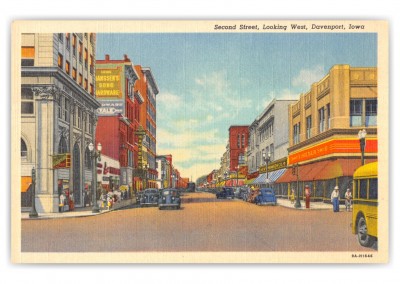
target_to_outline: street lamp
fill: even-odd
[[[34,167],[33,167],[31,172],[32,182],[31,186],[32,190],[32,207],[30,212],[29,215],[30,218],[37,218],[38,216],[38,214],[36,210],[35,200],[36,176],[36,171]]]
[[[92,211],[93,213],[97,213],[99,212],[99,208],[97,202],[97,164],[96,160],[101,161],[101,155],[102,147],[101,143],[97,143],[97,150],[94,149],[94,147],[93,143],[88,144],[88,148],[91,154],[92,160],[93,158],[92,171],[92,178],[93,182],[92,191],[93,189],[92,198],[93,206]]]
[[[364,157],[366,141],[366,137],[367,133],[365,129],[363,129],[358,132],[358,136],[360,144],[361,156],[361,165],[364,165]]]
[[[266,176],[268,182],[268,164],[270,160],[271,156],[271,152],[269,151],[268,150],[267,157],[265,153],[262,154],[263,158],[266,163]]]
[[[172,188],[175,188],[175,174],[173,174],[171,175],[172,183]]]
[[[146,164],[144,166],[144,171],[143,175],[144,181],[143,179],[144,184],[143,185],[143,189],[147,188],[148,171],[149,166],[150,165]]]

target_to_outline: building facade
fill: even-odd
[[[114,188],[128,190],[128,198],[132,195],[134,188],[134,169],[137,163],[138,150],[138,137],[135,136],[135,132],[138,128],[140,121],[139,114],[143,99],[139,93],[134,92],[134,86],[135,82],[139,77],[135,70],[132,62],[126,54],[122,60],[111,60],[109,55],[105,55],[105,60],[96,60],[96,98],[102,104],[98,111],[98,125],[96,133],[96,142],[100,142],[103,148],[102,152],[111,158],[119,161],[120,169],[120,175],[118,180],[110,181]]]
[[[297,101],[291,100],[281,100],[273,99],[270,103],[264,110],[253,122],[249,128],[249,143],[247,151],[247,160],[248,170],[250,174],[248,177],[248,183],[260,185],[265,184],[272,184],[283,172],[286,167],[287,151],[289,144],[289,125],[287,113],[290,105]]]
[[[310,90],[305,94],[300,95],[299,100],[289,108],[288,116],[289,124],[289,142],[287,163],[290,170],[285,172],[277,181],[280,191],[285,195],[292,189],[298,189],[302,197],[304,185],[309,185],[312,190],[312,199],[317,200],[330,200],[330,193],[337,184],[343,197],[347,188],[351,187],[352,176],[356,168],[361,165],[361,159],[360,140],[357,134],[365,128],[367,135],[365,141],[365,163],[377,160],[377,116],[378,104],[377,71],[376,67],[366,67],[360,68],[347,65],[334,65],[324,78],[312,85]]]
[[[147,187],[155,188],[157,185],[157,177],[158,173],[156,168],[156,152],[157,154],[156,145],[156,128],[157,130],[156,121],[156,97],[159,92],[159,90],[150,68],[137,65],[136,64],[135,69],[139,77],[135,85],[135,93],[139,92],[144,99],[143,106],[140,110],[139,117],[140,115],[140,124],[144,132],[142,140],[141,151],[139,154],[142,158],[138,160],[138,170],[144,170],[147,182]]]
[[[35,204],[38,213],[59,212],[59,198],[62,192],[66,191],[73,197],[76,208],[84,205],[84,189],[92,187],[92,164],[87,145],[94,142],[97,118],[96,111],[100,105],[95,98],[95,59],[96,37],[95,33],[60,33],[56,34],[22,34],[21,59],[21,143],[22,194],[32,194],[31,181],[31,171],[34,166],[36,170]],[[21,206],[31,206],[25,197],[26,203]]]

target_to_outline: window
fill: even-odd
[[[242,134],[242,148],[246,147],[245,146],[245,134]]]
[[[26,46],[21,48],[21,66],[34,66],[35,47],[27,47]]]
[[[59,143],[58,152],[59,154],[63,153],[67,153],[68,152],[67,143],[65,137],[62,136]]]
[[[239,149],[241,145],[240,140],[240,134],[238,134],[237,137],[237,146]]]
[[[81,87],[83,82],[83,77],[81,73],[79,73],[79,78],[78,82]]]
[[[75,81],[77,77],[77,72],[76,68],[73,68],[72,71],[72,76]]]
[[[63,103],[64,113],[63,119],[68,122],[69,120],[69,103],[68,99],[64,97],[63,99]]]
[[[368,180],[366,179],[361,179],[360,182],[359,194],[359,198],[364,199],[368,198],[367,197],[367,184]]]
[[[69,74],[70,74],[70,65],[69,61],[66,61],[65,68],[66,73]]]
[[[22,89],[21,87],[21,113],[24,114],[33,114],[34,112],[34,101],[33,92],[31,88],[27,87],[23,87]]]
[[[90,73],[93,74],[94,74],[94,62],[93,55],[90,55]]]
[[[293,127],[293,144],[298,144],[300,141],[300,122],[296,124]]]
[[[70,33],[66,33],[66,47],[69,51],[70,47]]]
[[[91,169],[92,167],[92,160],[90,151],[88,147],[86,147],[85,154],[85,168],[87,169]]]
[[[319,133],[321,133],[325,131],[325,118],[324,107],[323,107],[318,110],[319,116]]]
[[[79,61],[82,62],[82,56],[83,50],[83,46],[82,42],[79,42],[79,51],[78,49],[79,55]]]
[[[350,126],[361,126],[362,124],[362,100],[360,99],[354,99],[350,101]]]
[[[88,89],[88,81],[89,80],[85,79],[84,88],[87,92]]]
[[[72,40],[73,51],[73,55],[76,56],[76,47],[77,49],[76,42],[77,38],[75,34],[74,33]]]
[[[25,142],[21,137],[21,159],[23,160],[27,160],[27,147]]]
[[[307,116],[306,121],[306,137],[307,139],[311,138],[311,131],[312,123],[312,119],[311,115],[309,116]]]
[[[374,178],[369,180],[369,199],[377,199],[378,197],[378,182],[377,178]]]
[[[365,126],[376,126],[377,124],[377,99],[368,99],[365,101],[366,107],[365,122]]]
[[[63,67],[63,55],[59,53],[58,56],[58,67],[62,69]]]
[[[85,48],[84,53],[85,68],[87,69],[88,65],[88,52],[87,48]]]
[[[328,126],[327,124],[327,129],[330,129],[331,128],[330,121],[331,117],[330,108],[330,104],[327,104],[327,122]]]
[[[93,84],[90,84],[90,94],[93,95],[94,95],[94,88]]]

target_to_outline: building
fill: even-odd
[[[111,60],[109,55],[105,55],[105,59],[96,61],[96,98],[102,104],[98,111],[98,125],[96,133],[96,142],[101,142],[104,155],[119,161],[120,169],[120,178],[109,182],[115,188],[128,189],[128,198],[132,195],[134,188],[134,168],[136,168],[139,149],[138,142],[139,138],[135,134],[140,125],[140,118],[139,113],[144,100],[140,93],[134,91],[134,85],[139,77],[134,67],[132,62],[126,54],[122,60]]]
[[[159,92],[155,79],[150,68],[137,65],[136,64],[135,69],[139,77],[135,85],[135,93],[140,93],[144,99],[143,106],[140,110],[139,118],[142,133],[137,131],[138,136],[142,136],[140,145],[138,162],[137,167],[138,172],[143,171],[146,176],[146,187],[156,188],[157,184],[156,153],[156,127],[156,96]]]
[[[323,79],[313,84],[308,92],[300,95],[299,101],[289,107],[288,117],[289,123],[289,142],[287,163],[290,170],[286,172],[276,181],[279,185],[279,190],[285,195],[292,189],[299,189],[299,195],[303,197],[303,187],[308,184],[312,190],[312,200],[330,200],[330,193],[337,184],[343,197],[347,187],[351,187],[352,176],[355,170],[362,163],[360,145],[361,139],[357,136],[361,130],[365,129],[367,134],[365,141],[365,163],[377,160],[377,109],[378,104],[377,71],[376,67],[351,67],[347,65],[334,65]]]
[[[161,189],[170,187],[169,181],[168,177],[172,174],[170,172],[170,168],[169,159],[167,159],[167,156],[163,155],[159,155],[157,156],[156,157],[156,162],[157,168],[156,166],[157,176],[156,180],[157,184],[157,188]],[[172,156],[171,159],[172,161]]]
[[[229,127],[229,136],[227,154],[226,153],[227,162],[229,166],[227,170],[223,173],[224,177],[226,172],[228,173],[228,178],[224,184],[230,186],[244,184],[245,174],[246,173],[239,169],[245,167],[247,172],[247,168],[245,156],[247,148],[249,136],[249,125],[236,126],[234,125]]]
[[[269,104],[257,118],[253,122],[249,128],[249,145],[247,151],[247,156],[248,174],[246,183],[260,186],[267,184],[271,186],[280,175],[282,175],[286,168],[287,153],[287,149],[289,145],[288,112],[288,107],[297,101],[291,100],[282,100],[274,99]]]
[[[31,177],[32,167],[36,170],[35,206],[38,213],[59,212],[59,197],[62,192],[67,190],[73,196],[76,208],[84,205],[84,188],[90,188],[92,180],[92,164],[87,145],[94,142],[97,115],[96,110],[100,105],[95,98],[95,65],[96,34],[90,33],[76,33],[34,34],[22,34],[21,44],[21,176],[22,206],[33,206],[26,196],[32,194]]]

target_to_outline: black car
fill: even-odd
[[[176,189],[163,189],[161,193],[160,198],[159,196],[158,206],[160,210],[165,208],[169,208],[180,209],[181,205],[180,192]]]
[[[234,189],[229,187],[223,187],[222,190],[216,193],[216,198],[219,199],[227,199],[229,198],[234,199],[235,195],[234,194]]]
[[[158,201],[160,194],[159,195],[159,190],[155,188],[150,188],[146,189],[140,194],[139,201],[140,206],[156,206],[158,205]]]

